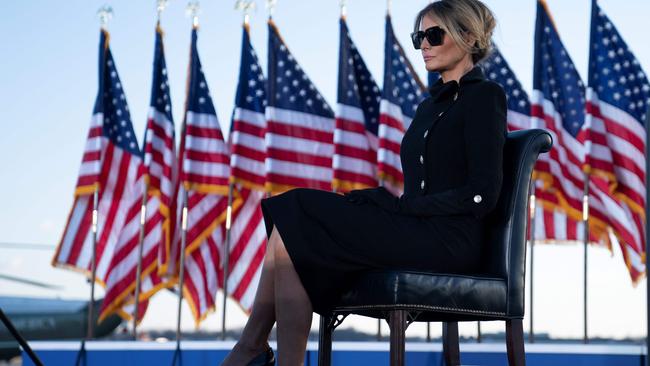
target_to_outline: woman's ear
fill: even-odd
[[[478,39],[474,35],[467,31],[463,31],[462,34],[463,38],[467,44],[471,45],[476,48],[478,47]]]

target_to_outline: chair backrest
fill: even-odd
[[[531,180],[531,175],[539,153],[548,152],[552,145],[552,139],[549,133],[540,129],[530,129],[517,131],[508,133],[504,150],[503,183],[497,207],[486,217],[486,240],[483,254],[485,267],[484,272],[492,276],[506,279],[508,287],[507,315],[515,317],[524,316],[524,286],[529,187]]]

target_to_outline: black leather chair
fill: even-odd
[[[330,366],[332,332],[350,313],[388,320],[390,330],[390,366],[404,365],[405,329],[414,321],[430,321],[443,322],[443,353],[447,365],[459,365],[458,321],[477,321],[504,320],[506,324],[506,336],[509,365],[525,365],[523,332],[526,235],[529,189],[531,174],[539,153],[548,152],[552,145],[551,136],[543,130],[533,129],[508,133],[504,155],[504,179],[497,208],[486,218],[488,222],[483,257],[484,267],[476,274],[466,275],[404,271],[385,271],[369,272],[356,279],[344,293],[331,313],[321,317],[319,341],[319,366]]]

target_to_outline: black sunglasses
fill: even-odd
[[[423,31],[418,31],[411,33],[411,38],[415,49],[420,49],[423,41],[426,38],[428,42],[431,46],[438,46],[443,44],[443,41],[445,32],[442,28],[438,26],[434,26],[427,29]]]

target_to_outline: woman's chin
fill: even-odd
[[[439,71],[439,66],[437,63],[429,61],[425,63],[425,67],[428,72],[435,72]]]

